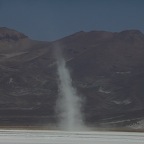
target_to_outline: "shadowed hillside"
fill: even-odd
[[[85,102],[83,111],[85,115],[86,122],[92,124],[98,124],[99,122],[104,125],[109,125],[109,123],[122,126],[135,122],[140,119],[143,119],[144,115],[144,91],[143,87],[144,83],[144,34],[137,30],[126,30],[126,31],[111,33],[113,32],[98,31],[84,32],[82,31],[53,42],[45,42],[32,40],[23,34],[7,28],[0,28],[0,120],[1,124],[9,124],[14,125],[47,123],[55,123],[57,119],[55,113],[55,106],[58,93],[58,84],[55,59],[54,58],[54,53],[55,49],[61,48],[72,76],[73,84],[78,90],[80,96],[84,98]]]

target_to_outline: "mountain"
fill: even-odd
[[[55,107],[58,94],[58,81],[57,70],[54,53],[57,49],[61,49],[66,60],[67,67],[70,69],[74,87],[76,87],[81,96],[85,100],[83,112],[84,112],[86,122],[90,125],[105,125],[123,126],[131,124],[137,120],[143,119],[144,115],[144,91],[143,87],[144,83],[144,34],[138,30],[127,30],[120,32],[93,31],[89,32],[85,32],[81,31],[53,42],[37,41],[33,40],[21,33],[7,28],[0,28],[0,121],[2,125],[26,125],[48,123],[57,123],[57,116],[55,113]]]

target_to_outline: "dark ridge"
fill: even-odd
[[[137,40],[135,39],[144,40],[144,35],[141,31],[137,30],[124,30],[126,31],[122,31],[116,34],[119,34],[117,35],[120,39],[127,40],[135,40],[133,39]]]
[[[0,40],[11,40],[18,41],[16,40],[27,38],[27,36],[22,33],[16,31],[5,27],[1,27],[0,30]]]

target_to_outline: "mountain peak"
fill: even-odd
[[[27,36],[22,33],[15,31],[15,30],[4,27],[0,27],[0,40],[12,40],[16,41],[20,39],[27,38]]]
[[[137,30],[124,30],[126,31],[122,31],[118,34],[120,38],[127,40],[128,40],[132,39],[130,40],[136,39],[140,39],[138,40],[142,39],[143,40],[144,39],[144,35],[141,31]]]

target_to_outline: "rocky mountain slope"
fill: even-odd
[[[144,118],[144,87],[143,89],[144,81],[144,34],[137,30],[128,30],[120,32],[113,32],[98,31],[84,32],[82,31],[53,42],[45,42],[32,40],[23,34],[7,28],[0,28],[0,120],[1,124],[28,124],[37,123],[37,124],[46,122],[49,123],[54,123],[57,121],[57,117],[55,113],[55,107],[58,94],[58,82],[55,58],[54,57],[54,50],[61,48],[64,56],[67,62],[67,65],[71,72],[73,84],[77,89],[80,95],[85,100],[83,112],[84,112],[86,122],[92,124],[96,124],[100,123],[106,125],[112,124],[117,125],[117,124],[122,125]]]

